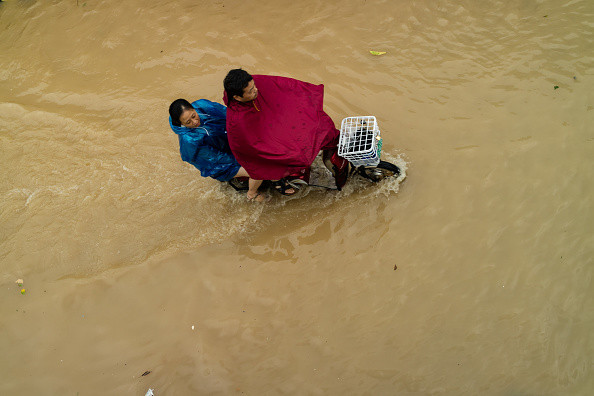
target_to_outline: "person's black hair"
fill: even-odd
[[[172,123],[175,126],[181,126],[180,117],[185,110],[193,109],[191,103],[184,99],[177,99],[170,105],[169,109],[169,113],[171,117]]]
[[[230,70],[224,80],[224,89],[227,94],[228,99],[231,100],[235,95],[243,97],[244,89],[248,86],[249,82],[253,79],[249,73],[242,69],[234,69]]]

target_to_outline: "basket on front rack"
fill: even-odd
[[[338,154],[356,166],[375,166],[379,164],[380,160],[382,142],[379,128],[375,116],[358,116],[356,117],[348,117],[342,120],[338,148]]]

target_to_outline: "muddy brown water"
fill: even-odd
[[[158,395],[589,395],[594,388],[593,186],[594,126],[594,2],[588,0],[498,1],[279,1],[263,3],[241,1],[12,1],[0,5],[0,395],[144,395],[150,387]],[[221,100],[221,81],[228,70],[239,66],[253,73],[283,75],[325,85],[325,108],[335,122],[352,115],[376,115],[384,138],[383,155],[406,169],[406,179],[369,185],[358,179],[341,193],[313,190],[301,199],[285,200],[277,196],[267,205],[252,205],[180,160],[177,139],[167,125],[167,106],[176,98]],[[374,57],[369,50],[387,52]]]

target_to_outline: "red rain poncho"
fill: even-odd
[[[310,166],[321,149],[337,148],[339,133],[332,120],[323,110],[323,85],[316,85],[286,77],[254,75],[253,79],[258,90],[258,97],[253,101],[244,103],[224,97],[224,102],[228,106],[226,125],[230,147],[237,160],[247,171],[251,178],[261,180],[276,180],[299,171]]]

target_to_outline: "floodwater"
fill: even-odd
[[[594,232],[594,127],[594,3],[590,0],[492,1],[274,1],[52,1],[12,0],[0,5],[0,395],[144,395],[150,387],[156,395],[589,395],[594,388]],[[266,205],[247,204],[243,198],[180,160],[176,136],[168,128],[167,107],[176,98],[221,100],[223,76],[237,66],[256,74],[282,75],[325,85],[325,108],[337,124],[346,116],[375,114],[384,138],[383,157],[403,165],[407,178],[371,185],[356,179],[342,193],[314,190],[299,199],[286,200],[278,195]],[[369,50],[387,52],[374,57]]]

